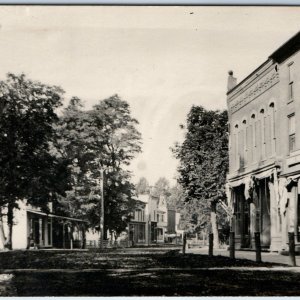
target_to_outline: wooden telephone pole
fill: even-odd
[[[103,170],[104,169],[100,168],[100,188],[101,192],[100,207],[100,244],[100,249],[103,249],[104,243],[104,206],[104,177]]]

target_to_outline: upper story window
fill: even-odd
[[[288,72],[289,88],[288,86],[289,90],[289,100],[293,100],[294,96],[294,86],[293,88],[294,82],[294,65],[295,64],[291,63],[288,66]]]
[[[289,152],[291,152],[295,150],[295,133],[296,129],[295,122],[295,114],[288,116],[289,130]]]

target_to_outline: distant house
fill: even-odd
[[[26,204],[27,203],[19,201],[19,209],[14,210],[14,222],[12,234],[12,243],[13,249],[44,248],[81,248],[84,244],[85,230],[84,221],[79,219],[59,216],[52,213],[52,207],[49,207],[51,213],[47,214],[40,209]],[[4,232],[7,233],[7,229],[6,216],[3,217]],[[0,249],[5,247],[0,239]]]
[[[157,207],[157,219],[156,238],[158,243],[163,243],[165,240],[165,234],[167,230],[168,224],[168,212],[167,208],[166,197],[163,195],[162,194],[159,198],[158,204]]]
[[[169,205],[167,213],[168,222],[167,220],[167,230],[165,236],[166,241],[170,243],[178,243],[182,238],[183,234],[183,230],[180,230],[179,226],[180,222],[180,213],[177,212],[175,207],[170,207]]]
[[[155,243],[164,243],[166,240],[166,234],[168,230],[168,223],[169,219],[168,212],[166,197],[163,195],[159,197],[155,195],[151,192],[139,195],[134,212],[132,214],[132,218],[128,225],[129,243],[130,245],[137,244],[143,244],[147,245]],[[172,232],[176,235],[178,228],[179,221],[180,215],[174,211],[173,223],[172,228],[173,228]]]
[[[173,206],[172,208],[168,208],[168,215],[167,232],[169,234],[175,234],[176,232],[176,210]]]
[[[130,245],[145,244],[147,243],[147,220],[146,216],[145,211],[147,204],[147,203],[140,200],[136,200],[136,203],[134,212],[132,213],[132,217],[128,225],[129,235],[129,239]]]
[[[138,195],[138,201],[137,199],[134,211],[132,213],[132,217],[128,225],[128,229],[129,245],[147,245],[157,242],[157,224],[158,204],[159,198],[154,196],[149,193]]]
[[[148,213],[149,231],[150,235],[149,238],[149,243],[156,243],[157,241],[157,233],[158,211],[158,204],[159,198],[150,192],[148,196],[148,200],[149,206]]]

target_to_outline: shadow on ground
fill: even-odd
[[[265,263],[261,264],[246,260],[232,260],[227,257],[209,257],[205,255],[180,254],[175,251],[136,249],[135,251],[129,250],[118,250],[102,253],[95,251],[82,252],[76,251],[17,251],[0,253],[0,262],[2,270],[2,276],[7,275],[8,277],[2,281],[0,276],[0,295],[19,296],[152,296],[276,296],[282,295],[289,296],[300,294],[299,290],[300,274],[284,268],[280,271],[271,271],[275,264]],[[264,270],[257,270],[256,267],[268,267]],[[213,266],[222,269],[212,270]],[[229,267],[236,267],[234,270]]]

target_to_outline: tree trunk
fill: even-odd
[[[108,227],[104,225],[103,239],[103,240],[107,240],[108,239],[107,235]]]
[[[0,214],[0,239],[3,246],[5,245],[6,241],[6,239],[4,229],[3,221],[2,216],[2,212],[0,212],[1,216]]]
[[[216,212],[216,207],[217,203],[213,201],[211,203],[211,225],[212,231],[214,238],[214,244],[215,248],[219,248],[219,236],[217,223]]]
[[[13,224],[13,207],[12,205],[8,205],[7,220],[8,227],[8,231],[7,238],[5,242],[4,247],[5,248],[9,250],[12,250],[12,242]]]
[[[81,226],[82,234],[82,249],[85,249],[86,247],[86,230],[84,225]]]
[[[70,227],[70,249],[73,249],[73,245],[74,247],[73,242],[73,238],[74,226],[71,222]]]

